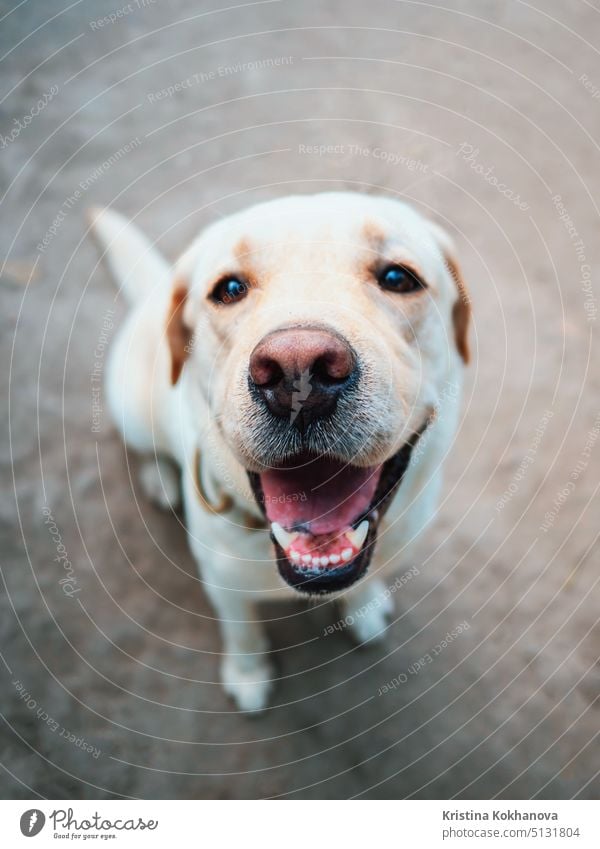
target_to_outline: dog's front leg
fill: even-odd
[[[340,600],[344,620],[357,643],[377,642],[384,639],[390,615],[393,610],[393,604],[391,600],[389,590],[380,578],[371,576],[364,579],[345,592]]]
[[[260,711],[267,707],[269,696],[273,686],[273,670],[268,655],[268,644],[262,623],[257,618],[256,606],[242,590],[231,590],[219,586],[203,575],[205,579],[205,588],[219,617],[223,644],[223,654],[221,662],[221,679],[225,690],[233,698],[240,709],[244,711]]]

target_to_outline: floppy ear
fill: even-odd
[[[192,330],[185,322],[184,313],[188,292],[186,281],[180,278],[175,281],[167,316],[166,335],[171,357],[171,384],[176,385],[186,360],[190,352],[190,345],[192,338]]]
[[[442,252],[445,262],[457,288],[458,297],[453,306],[452,315],[456,347],[464,363],[468,364],[470,360],[470,350],[468,337],[471,315],[471,301],[456,256],[454,244],[444,229],[435,223],[430,222],[437,242]]]
[[[445,261],[456,284],[458,292],[458,297],[453,306],[452,315],[453,320],[456,345],[460,355],[466,365],[470,362],[470,350],[468,336],[471,314],[471,304],[467,289],[459,267],[454,257],[449,256],[445,256]]]

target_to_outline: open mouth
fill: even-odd
[[[330,593],[342,590],[356,581],[366,572],[374,550],[379,524],[407,470],[413,448],[429,423],[429,419],[386,463],[362,469],[342,460],[308,453],[297,455],[280,466],[261,473],[248,472],[254,496],[270,524],[271,536],[275,546],[278,568],[283,579],[296,590],[310,594]]]

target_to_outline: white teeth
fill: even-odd
[[[286,531],[279,523],[275,522],[271,524],[272,535],[280,546],[286,552],[293,563],[325,567],[329,565],[337,565],[340,561],[347,562],[351,560],[361,548],[365,541],[369,530],[369,520],[363,520],[357,528],[346,531],[346,536],[353,547],[348,547],[342,550],[340,554],[334,554],[327,556],[313,556],[309,554],[302,555],[297,551],[291,548],[292,543],[299,537],[299,533]]]
[[[284,550],[288,549],[292,542],[293,542],[297,539],[298,535],[297,533],[289,533],[279,524],[276,522],[271,523],[271,531],[276,540]]]
[[[364,520],[355,530],[346,531],[346,535],[356,550],[360,550],[367,536],[369,528],[369,524],[368,520]]]

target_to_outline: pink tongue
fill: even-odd
[[[294,467],[270,470],[260,475],[266,513],[270,522],[277,522],[284,528],[290,530],[301,524],[308,525],[312,534],[323,534],[341,531],[346,528],[368,508],[374,497],[381,471],[380,466],[363,469],[347,465],[335,460],[324,458],[314,458],[303,460],[295,458]]]

